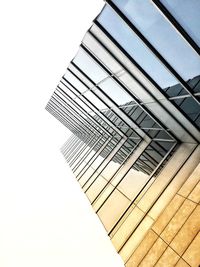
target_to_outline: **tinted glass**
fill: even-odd
[[[138,38],[116,14],[109,6],[106,6],[98,18],[98,21],[110,34],[126,51],[153,79],[163,88],[179,83],[176,80],[166,69],[150,51],[146,47]]]
[[[200,7],[200,1],[198,0],[170,0],[160,0],[175,18],[187,32],[197,43],[200,47],[200,21],[199,17]]]
[[[148,0],[127,0],[125,1],[117,0],[112,1],[116,4],[129,19],[140,31],[160,53],[174,68],[183,78],[183,79],[187,80],[196,76],[200,74],[200,59],[198,55],[193,50],[183,39],[172,26],[152,3]]]
[[[71,72],[67,71],[64,76],[67,81],[71,83],[69,84],[72,84],[78,91],[83,92],[87,90],[87,86],[86,88],[83,83],[78,80]]]
[[[125,104],[131,101],[132,99],[132,97],[123,90],[114,80],[110,78],[108,79],[107,79],[98,86],[113,100],[119,105]]]
[[[99,98],[95,96],[92,92],[88,91],[83,95],[91,102],[93,103],[91,104],[94,104],[97,108],[101,110],[102,109],[104,109],[108,107],[105,105],[104,104],[100,99],[97,99]]]
[[[73,61],[82,71],[96,83],[97,83],[106,78],[107,76],[106,72],[104,72],[100,66],[94,62],[94,61],[87,53],[82,50],[84,49],[79,49],[79,50],[76,56]]]

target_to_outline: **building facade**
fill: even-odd
[[[47,105],[46,109],[73,133],[61,149],[63,154],[105,228],[114,246],[123,259],[126,266],[200,266],[200,144],[200,22],[199,18],[200,0],[108,0],[84,37],[77,54],[71,62]]]

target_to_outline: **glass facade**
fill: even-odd
[[[200,60],[198,49],[200,35],[197,11],[200,7],[198,1],[136,0],[115,0],[108,1],[85,36],[76,55],[71,62],[47,105],[46,109],[72,132],[72,135],[62,148],[62,153],[71,167],[77,179],[112,240],[118,252],[126,259],[128,254],[123,254],[124,248],[128,247],[133,233],[146,217],[167,188],[174,182],[174,178],[190,156],[198,147],[200,139]],[[136,228],[128,224],[129,219],[133,221]]]

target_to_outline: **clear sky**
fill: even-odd
[[[124,265],[109,241],[102,226],[65,162],[59,150],[69,134],[64,126],[54,119],[44,108],[70,61],[78,50],[78,46],[86,31],[90,26],[93,19],[101,9],[104,3],[102,0],[66,1],[68,0],[36,0],[32,1],[22,0],[17,1],[7,0],[0,4],[1,45],[0,54],[1,79],[0,112],[1,116],[0,145],[1,162],[0,185],[0,267],[120,267]]]

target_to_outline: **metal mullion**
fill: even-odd
[[[77,138],[78,140],[77,136],[74,135],[74,139],[73,137],[71,141],[70,139],[70,142],[67,146],[67,148],[65,144],[61,149],[62,154],[63,152],[64,157],[68,155],[68,153],[71,149],[74,143],[77,142]]]
[[[74,131],[74,128],[73,128],[69,125],[64,122],[57,114],[53,114],[52,112],[53,111],[49,109],[48,111],[58,120],[66,127],[75,135],[78,135],[78,133],[75,129]]]
[[[75,162],[75,164],[72,169],[74,173],[82,163],[93,149],[96,146],[100,139],[102,139],[102,136],[101,136],[97,138],[96,138],[95,142],[91,144],[93,145],[91,147],[89,143],[88,147],[89,145],[89,150],[87,150],[83,156]],[[92,139],[93,141],[95,140],[93,139]]]
[[[65,108],[63,112],[69,116],[71,117],[69,118],[68,116],[68,120],[72,120],[72,123],[76,125],[76,127],[78,127],[80,133],[80,129],[84,129],[82,130],[84,131],[88,134],[90,135],[94,133],[94,132],[91,131],[90,127],[89,127],[81,121],[78,118],[78,116],[74,116],[74,112],[73,114],[70,110],[71,109]],[[96,134],[99,134],[99,132],[96,132]]]
[[[190,87],[184,80],[175,70],[163,57],[146,38],[122,12],[111,0],[106,0],[106,2],[124,22],[137,36],[145,45],[158,59],[171,73],[180,83],[183,87],[199,105],[200,101],[194,96],[192,91]]]
[[[115,172],[103,190],[104,190],[109,183],[113,184],[112,183],[112,181],[118,173],[119,174],[122,170],[122,175],[118,183],[115,186],[114,185],[112,190],[106,198],[101,204],[96,211],[97,215],[99,211],[103,206],[112,194],[117,188],[118,186],[122,181],[128,173],[134,164],[138,159],[144,151],[148,145],[148,142],[142,141],[143,145],[142,150],[141,149],[141,145],[136,145],[136,148],[133,153],[132,152],[126,160],[126,164],[123,165],[119,170]],[[138,156],[139,157],[135,158],[135,154],[138,149],[140,151]],[[95,202],[97,200],[96,198]],[[127,167],[128,164],[128,169]],[[123,170],[124,168],[124,172]]]
[[[98,175],[98,177],[100,172],[101,174],[101,171],[98,173],[98,170],[102,168],[102,167],[106,162],[106,165],[111,161],[113,157],[112,155],[117,153],[115,153],[115,152],[119,145],[120,142],[120,144],[126,142],[126,138],[121,138],[118,142],[113,144],[113,145],[109,146],[109,143],[113,141],[114,135],[113,137],[102,152],[105,150],[108,150],[104,152],[106,156],[97,168],[95,168],[93,173],[92,173],[88,179],[85,183],[84,182],[83,188],[97,171]],[[106,161],[110,160],[109,161],[109,162]]]
[[[143,111],[146,114],[161,127],[165,130],[165,127],[151,114],[149,110],[142,105],[134,95],[130,93],[130,92],[124,83],[122,83],[119,79],[112,75],[109,77],[114,80],[123,90],[133,98],[133,100]],[[102,69],[108,73],[109,74],[110,72],[107,67],[102,64],[99,60],[96,55],[95,55],[90,51],[88,50],[87,46],[83,43],[82,42],[81,46],[85,51],[97,64],[101,65]],[[113,104],[117,106],[120,109],[118,105],[105,93],[98,87],[98,83],[96,86],[109,100],[113,102]],[[130,118],[138,127],[138,129],[142,130],[141,129],[137,124],[138,123]],[[177,140],[176,139],[171,133],[166,133],[169,134],[173,139]],[[126,70],[122,64],[117,60],[117,61],[121,66],[122,68]],[[104,47],[101,42],[96,39],[98,38],[94,38],[102,45],[100,46]],[[129,115],[122,110],[123,113],[127,116]],[[116,60],[111,53],[110,55]],[[93,93],[96,95],[96,94],[94,91]],[[87,76],[86,74],[86,78],[88,78]],[[144,134],[148,134],[146,133],[144,132]],[[130,76],[133,77],[133,75]],[[108,51],[107,49],[106,51]],[[92,35],[93,37],[93,34]]]
[[[72,170],[75,172],[84,161],[88,156],[93,149],[95,149],[96,145],[98,144],[101,139],[103,139],[101,136],[99,139],[98,137],[95,143],[94,143],[92,147],[90,147],[90,148],[86,153],[76,164],[73,168]]]
[[[77,136],[79,136],[80,132],[80,129],[79,131],[75,128],[71,126],[71,124],[66,123],[61,116],[62,115],[56,114],[51,114],[62,123],[65,125],[63,126],[65,126]]]
[[[171,24],[178,32],[183,38],[197,54],[200,55],[200,49],[198,45],[197,44],[184,29],[181,25],[168,10],[159,0],[151,0],[153,3],[164,17],[168,20]]]
[[[75,145],[71,154],[70,155],[69,159],[68,157],[69,162],[69,166],[71,167],[71,163],[75,156],[76,158],[77,154],[82,147],[85,143],[83,140],[79,139],[79,140]]]
[[[89,126],[93,128],[95,131],[99,131],[99,129],[100,127],[102,131],[105,131],[105,129],[98,124],[97,123],[92,116],[88,116],[88,114],[83,108],[82,111],[78,103],[76,103],[76,101],[71,99],[67,99],[67,103],[65,100],[63,100],[70,108],[74,110],[77,115],[77,116],[81,116],[84,120],[85,122],[86,120],[86,124],[83,125],[85,125],[89,124]],[[86,117],[85,119],[81,114],[83,113]],[[71,104],[75,106],[75,109],[70,105]],[[92,122],[91,124],[89,121],[90,119]],[[76,111],[76,110],[77,109],[79,112]],[[70,103],[69,105],[69,103],[68,103],[69,101]],[[63,96],[66,98],[64,95]],[[78,104],[78,108],[77,106]]]
[[[156,161],[158,160],[155,160],[152,156],[148,154],[148,146],[147,148],[140,157],[138,160],[140,162],[141,160],[141,163],[151,168],[152,168],[149,164],[148,166],[148,162],[154,166],[154,168],[156,167],[159,162]],[[141,157],[143,157],[147,160],[143,160]]]
[[[59,109],[58,110],[64,117],[66,121],[67,120],[71,121],[71,118],[72,117],[72,118],[76,118],[75,119],[73,122],[79,121],[79,123],[75,125],[79,128],[83,128],[84,131],[88,133],[86,134],[91,134],[90,131],[92,131],[81,122],[83,121],[81,121],[71,112],[70,112],[66,107],[64,111],[62,108],[61,110],[59,106],[54,103],[52,104],[56,105]],[[70,115],[71,116],[70,118],[68,118],[68,117],[69,113]],[[89,132],[86,131],[86,127],[89,131]],[[66,115],[67,115],[67,119],[66,120]],[[85,130],[84,128],[85,126]]]
[[[98,199],[109,184],[111,184],[112,181],[115,176],[120,170],[126,162],[129,159],[133,152],[133,150],[132,150],[129,155],[125,158],[117,170],[115,171],[111,177],[104,186],[99,193],[91,203],[93,205]],[[137,143],[136,146],[134,149],[135,151],[135,148],[139,146]],[[111,197],[109,196],[113,193],[111,192],[108,197]],[[99,210],[101,208],[100,206]],[[96,213],[98,212],[97,210]]]
[[[144,71],[141,67],[117,42],[101,25],[96,19],[94,22],[100,30],[102,30],[105,35],[120,49],[120,51],[124,53],[136,68],[138,68],[150,81],[153,85],[161,91],[161,89],[155,81]],[[117,57],[98,39],[98,37],[94,35],[90,30],[89,32],[92,36],[102,47],[105,51],[109,53],[112,58],[120,65],[122,69],[126,71],[139,85],[140,86],[146,90],[146,89],[142,83],[137,79],[123,63],[119,61]],[[157,119],[144,105],[145,104],[141,102],[127,89],[129,88],[124,87],[125,91],[131,95],[136,103],[140,107],[159,125],[165,130],[165,128]],[[176,140],[176,138],[171,134],[173,133],[168,133],[172,138]],[[120,82],[119,79],[118,82]]]
[[[150,174],[153,170],[153,168],[149,165],[147,165],[145,161],[142,161],[138,159],[133,166],[133,167],[137,168],[139,172],[146,173],[144,174],[150,175]]]
[[[156,128],[146,127],[142,127],[142,129],[146,130],[150,130],[155,131],[153,130],[158,131],[162,131],[165,129],[160,128]],[[169,129],[168,129],[164,130],[167,131],[167,133]],[[174,141],[175,141],[175,140],[174,139]]]
[[[96,154],[99,153],[100,149],[101,151],[101,148],[104,144],[104,142],[107,142],[105,138],[103,137],[101,138],[100,138],[96,144],[93,149],[95,153],[89,160],[82,169],[83,170],[80,170],[76,176],[78,178],[87,167],[88,163],[89,165],[90,163],[93,159],[95,156],[96,158]],[[110,138],[111,140],[111,137],[106,138],[108,139]],[[93,150],[90,150],[90,154],[92,151]],[[87,158],[89,154],[88,154],[85,159]]]
[[[75,127],[74,125],[74,120],[73,120],[70,118],[66,119],[66,114],[67,114],[66,112],[64,116],[60,111],[57,110],[58,115],[62,117],[61,118],[65,121],[67,120],[68,123],[70,122],[74,127],[72,127],[76,129],[76,132],[79,136],[81,131],[83,133],[86,135],[90,135],[90,133],[88,133],[85,129],[80,126],[82,125],[75,124]],[[68,124],[67,124],[66,127],[69,127],[67,126]],[[82,129],[80,132],[81,127]],[[82,136],[83,138],[83,135]]]
[[[199,126],[195,124],[194,126],[194,121],[196,120],[192,120],[189,116],[188,113],[185,112],[185,111],[181,106],[188,97],[184,97],[186,98],[179,98],[182,99],[182,102],[178,104],[174,102],[174,103],[172,102],[179,111],[183,113],[184,116],[186,116],[186,119],[199,131]],[[195,138],[194,138],[195,140],[197,139]],[[176,100],[175,98],[174,100]],[[172,100],[173,102],[173,99]]]
[[[60,152],[64,151],[68,150],[67,149],[70,145],[72,141],[76,139],[76,137],[73,133],[63,145],[60,150],[62,151]]]
[[[55,101],[51,101],[50,105],[53,105],[54,108],[57,108],[55,109],[57,113],[58,113],[62,116],[65,121],[73,123],[71,124],[77,129],[82,128],[83,130],[84,131],[88,133],[90,133],[85,130],[87,129],[84,129],[82,125],[83,125],[82,121],[81,123],[76,123],[74,126],[74,121],[75,123],[77,119],[75,117],[75,120],[72,120],[72,118],[74,118],[73,114],[67,109],[64,110],[59,107],[56,103],[53,102]],[[70,112],[70,117],[68,116],[69,114]],[[79,131],[80,133],[80,130]]]
[[[98,129],[96,129],[90,124],[89,123],[81,114],[76,112],[76,111],[72,106],[67,103],[61,98],[60,99],[63,103],[64,101],[64,105],[61,104],[60,101],[59,102],[56,98],[55,100],[66,110],[72,114],[73,114],[73,117],[77,118],[75,119],[81,122],[81,123],[77,124],[79,125],[83,125],[83,129],[84,127],[90,130],[88,131],[91,131],[90,127],[91,129],[91,126],[94,130],[95,131],[98,133],[100,133],[96,130]],[[82,121],[83,120],[86,121],[86,123],[85,123]],[[81,120],[80,119],[81,119],[83,119]]]
[[[66,152],[68,147],[69,147],[73,139],[74,138],[70,138],[70,140],[69,138],[61,148],[60,150],[63,155],[67,154],[67,152]]]
[[[102,152],[106,147],[110,141],[111,141],[113,137],[109,137],[105,143],[103,144],[102,145],[98,150],[93,156],[93,158],[91,158],[87,164],[83,169],[83,173],[82,174],[82,170],[77,176],[79,182],[82,177],[87,171],[98,157],[99,157]]]
[[[66,127],[71,131],[73,132],[73,130],[67,125],[69,124],[67,124],[60,118],[54,113],[56,112],[52,112],[54,111],[49,107],[46,107],[46,110],[53,116],[58,120]]]
[[[84,75],[86,79],[90,80],[90,78],[81,70],[80,69],[74,62],[73,65],[73,66],[79,70],[82,74],[83,75]],[[91,91],[94,95],[100,98],[103,103],[106,105],[107,105],[101,98],[102,97],[100,97],[93,91]],[[99,88],[103,95],[105,95],[107,98],[108,96],[103,92],[102,92],[100,88],[97,87],[99,86],[96,87],[98,90]],[[116,113],[112,108],[112,112],[116,115]],[[124,119],[120,117],[120,118],[123,122]],[[102,114],[107,118],[109,117],[106,117],[106,114],[105,116],[103,112]],[[114,105],[114,102],[112,100],[111,98],[111,100],[113,103]],[[83,94],[82,96],[85,98],[85,97]],[[83,45],[84,51],[85,49]],[[107,72],[109,71],[105,69]],[[100,64],[99,62],[96,63]],[[87,50],[86,53],[88,53]],[[93,83],[95,86],[94,82]],[[118,107],[117,104],[116,106]],[[111,122],[113,123],[112,120]],[[124,134],[123,131],[122,133]],[[107,78],[109,78],[108,76]],[[138,129],[140,129],[139,127]],[[145,134],[144,132],[143,134]],[[121,113],[121,110],[120,111]]]
[[[86,141],[82,141],[82,143],[74,149],[74,153],[73,153],[71,158],[70,160],[70,164],[69,164],[71,168],[72,168],[74,161],[76,161],[80,156],[83,151],[87,146],[88,145],[84,142]]]
[[[75,77],[88,89],[85,90],[90,90],[91,88],[80,79],[82,78],[77,77],[79,76],[72,71],[74,70],[71,70],[68,66],[67,70]],[[72,61],[71,63],[73,66],[74,67],[77,69],[77,68],[76,64]],[[87,79],[93,84],[94,87],[95,85],[95,83],[90,79],[91,80]],[[86,91],[82,92],[80,92],[81,95],[85,93]]]
[[[135,168],[140,172],[144,173],[148,175],[150,175],[150,174],[153,170],[151,167],[145,164],[144,163],[140,165],[140,162],[136,162],[134,165]]]
[[[173,143],[176,141],[169,139],[164,139],[152,138],[152,141],[163,142],[171,142],[169,143],[173,142]]]
[[[177,95],[179,96],[174,96],[169,98],[170,101],[173,100],[187,98],[192,97],[189,95]],[[198,94],[196,93],[193,95],[199,96],[199,92]]]
[[[158,141],[154,141],[152,140],[151,144],[153,142],[163,151],[165,152],[163,153],[167,153],[169,151],[167,150],[163,147],[160,145]],[[156,151],[156,153],[158,153],[162,158],[163,156],[159,150],[156,149],[158,148],[152,147],[154,146],[150,144],[151,149],[154,151]],[[174,143],[179,143],[177,142],[176,142]]]
[[[89,123],[90,122],[85,119],[87,118],[85,118],[80,114],[82,113],[77,113],[77,111],[68,103],[58,95],[56,93],[55,91],[55,95],[56,95],[60,98],[63,103],[64,101],[64,106],[65,104],[64,109],[66,105],[68,107],[76,114],[75,118],[76,116],[79,121],[79,116],[83,121],[87,122],[82,124],[84,125],[88,128],[87,124],[88,125],[90,126],[88,127],[91,127],[95,130],[93,131],[97,131],[97,129]],[[98,126],[97,127],[98,129]]]
[[[76,140],[79,138],[75,135],[74,135],[69,139],[68,140],[63,146],[62,145],[61,152],[67,153],[68,151],[69,150],[70,150],[73,143],[77,141]]]
[[[73,159],[73,160],[71,167],[72,171],[74,167],[75,165],[76,167],[76,165],[80,160],[81,159],[82,159],[85,154],[90,150],[90,146],[89,146],[86,144],[79,152],[77,155],[77,157]]]
[[[81,148],[76,157],[76,158],[73,159],[71,163],[71,169],[72,169],[74,164],[81,158],[83,157],[84,153],[85,153],[89,150],[90,146],[89,147],[90,143],[94,142],[93,141],[93,138],[89,137],[88,140],[87,139],[84,143],[84,146]],[[89,142],[87,141],[90,140]]]
[[[112,101],[113,103],[113,105],[112,110],[115,115],[119,117],[119,119],[135,132],[138,136],[139,137],[144,139],[145,138],[150,138],[148,137],[147,137],[146,133],[142,131],[139,127],[136,122],[129,117],[127,115],[123,110],[119,109],[118,105],[113,102],[108,95],[101,90],[101,88],[97,88],[100,90],[95,92],[95,95],[99,97],[99,92],[105,99],[106,102],[106,98],[110,101]],[[120,129],[119,127],[118,129]]]
[[[168,97],[162,89],[151,77],[148,73],[144,71],[141,67],[124,49],[120,44],[116,42],[116,41],[101,25],[98,21],[94,21],[94,25],[97,29],[97,31],[100,31],[100,34],[104,33],[104,36],[102,36],[103,39],[109,39],[105,42],[110,41],[109,45],[113,45],[116,46],[117,52],[117,53],[124,54],[130,62],[141,74],[140,74],[142,79],[144,80],[149,79],[148,80],[152,85],[154,87],[160,92],[158,93],[162,93],[165,98],[168,99]],[[198,127],[193,125],[195,131],[196,131],[195,135],[190,132],[185,125],[185,124],[179,122],[176,116],[175,117],[170,113],[166,109],[162,104],[162,108],[164,108],[166,112],[172,116],[172,117],[187,134],[189,136],[198,142],[198,140],[197,135],[198,137],[197,131]],[[149,88],[145,86],[140,82],[140,78],[136,78],[125,65],[124,68],[137,83],[156,101],[154,102],[161,104],[155,96],[151,94],[151,92],[146,88]],[[96,34],[97,33],[91,33],[105,48],[106,49],[112,54],[115,59],[116,57],[110,50],[110,48],[107,48],[105,43],[104,45],[105,40],[104,41],[100,41],[97,37],[99,33]],[[178,110],[181,114],[182,116],[182,110],[176,105],[172,102],[169,103]],[[189,119],[188,117],[189,123],[194,123]],[[141,103],[141,105],[145,105],[148,103]],[[175,139],[177,140],[177,136]]]
[[[103,70],[107,72],[108,76],[109,75],[111,76],[106,78],[110,78],[116,81],[119,86],[120,84],[120,88],[121,86],[123,91],[124,87],[122,83],[119,80],[112,76],[112,74],[107,68],[107,67],[102,64],[96,57],[96,56],[91,53],[86,46],[82,43],[81,46],[85,51],[93,60],[95,62],[99,65],[100,65]],[[121,113],[122,111],[127,118],[127,114],[124,111],[119,109],[118,105],[111,99],[111,97],[106,94],[98,85],[100,83],[96,84],[96,88],[107,98],[113,103],[113,106],[109,108],[112,108],[113,113],[117,114],[119,116],[113,108],[118,108]],[[104,104],[108,105],[98,94],[98,90],[94,91],[91,91],[94,95],[100,98]],[[126,119],[121,116],[120,115],[120,119],[126,123],[128,125],[130,125],[131,124],[127,122],[124,120]],[[129,118],[127,119],[129,119],[133,122],[132,123],[136,124],[136,126],[138,126],[138,130],[141,130],[137,124],[137,123]],[[134,100],[134,97],[129,93],[129,94]],[[85,73],[85,77],[88,78],[88,77]],[[147,134],[146,133],[145,134],[142,130],[143,135]],[[140,136],[142,134],[136,133]],[[74,63],[75,67],[77,66]],[[133,130],[135,131],[134,127]],[[102,82],[101,80],[100,84]]]
[[[79,158],[83,156],[80,154],[84,153],[85,150],[89,147],[87,143],[87,142],[89,139],[91,143],[93,140],[93,138],[89,137],[88,137],[86,141],[84,141],[82,146],[80,147],[79,151],[76,155],[76,157],[72,159],[71,163],[70,167],[71,165],[71,169],[74,164],[78,159]]]
[[[148,118],[153,121],[153,124],[158,124],[153,120],[152,119],[152,118],[148,116],[148,113],[147,115],[144,111],[138,116],[137,120],[137,124],[138,123],[140,128],[142,127],[140,126],[145,119]],[[163,129],[164,131],[166,130],[164,129]],[[144,116],[143,118],[141,117]]]
[[[127,115],[128,116],[130,117],[137,109],[137,108],[141,107],[137,104],[132,107],[134,108],[131,107],[132,108],[128,111],[126,110],[130,107],[126,107],[124,105],[124,111]],[[118,107],[121,108],[123,108],[123,106]]]
[[[149,145],[152,150],[153,151],[157,153],[162,159],[163,157],[163,156],[158,150],[151,146],[151,144]],[[145,153],[147,153],[147,155],[153,159],[155,162],[156,160],[148,153],[151,153],[147,151],[150,149],[146,150]],[[163,148],[159,145],[156,143],[165,153],[165,154],[169,152],[167,150]]]
[[[117,130],[115,126],[112,122],[112,121],[108,120],[108,119],[104,114],[103,112],[95,107],[95,105],[88,99],[86,99],[88,98],[83,95],[85,94],[81,95],[82,98],[86,100],[89,104],[93,106],[93,108],[97,109],[97,112],[98,110],[98,114],[96,111],[95,113],[99,116],[102,117],[102,115],[104,119],[103,119],[105,122],[105,119],[109,125],[114,125],[109,127],[113,128],[113,130],[118,131],[118,132],[122,137],[124,134],[124,133],[118,129]],[[86,78],[89,80],[90,79],[82,70],[81,72],[85,77]],[[80,72],[80,69],[76,64],[72,62],[74,67],[76,67]],[[100,97],[99,99],[107,106],[107,105]],[[91,92],[96,96],[97,96],[92,90]],[[81,99],[80,96],[79,99]],[[99,115],[101,114],[101,116]],[[109,124],[108,122],[109,121]]]
[[[65,96],[69,97],[67,98],[69,102],[70,101],[73,105],[75,102],[75,107],[80,110],[80,112],[86,115],[86,117],[87,117],[91,120],[92,120],[94,124],[97,124],[97,128],[98,127],[102,128],[102,131],[105,131],[106,129],[98,123],[96,119],[93,117],[85,110],[76,102],[76,99],[72,99],[71,97],[67,95],[68,94],[61,89],[61,88],[58,89],[63,92],[60,94],[64,95],[62,94],[66,95],[63,97],[67,97]],[[96,114],[97,113],[93,111],[95,110],[93,110],[80,98],[81,97],[77,95],[75,96],[79,99],[83,102],[84,102],[85,105]],[[71,89],[69,88],[68,88],[69,90]],[[73,89],[76,90],[76,88]]]
[[[106,169],[109,164],[113,159],[118,152],[124,144],[126,141],[126,139],[122,138],[118,143],[114,149],[115,150],[112,150],[98,167],[93,173],[88,179],[83,186],[83,189],[88,182],[97,171],[97,176],[96,176],[94,181],[92,181],[92,182],[87,188],[84,192],[85,193],[86,193],[99,177],[100,175],[101,177],[102,172]],[[100,171],[99,170],[98,172],[99,168],[101,168]],[[100,167],[104,166],[103,167],[103,168]]]
[[[118,107],[121,108],[130,108],[136,106],[138,106],[138,103],[132,104],[130,104],[126,103],[128,104],[124,104]]]
[[[70,162],[73,156],[76,154],[77,150],[77,148],[84,142],[80,139],[78,139],[73,145],[68,156],[67,155],[66,159],[69,163],[69,167],[70,166]]]
[[[161,165],[166,159],[176,146],[177,144],[178,143],[174,144],[168,152],[163,158],[154,170],[149,177],[148,181],[144,184],[140,190],[131,202],[127,208],[124,212],[120,217],[119,219],[112,228],[109,232],[108,235],[111,235],[112,233],[115,229],[121,220],[126,214],[132,206],[136,200],[140,195],[142,192],[146,187],[154,176],[154,175]],[[131,235],[129,237],[133,234],[131,232]],[[127,241],[129,239],[128,237]]]
[[[69,122],[71,120],[67,119],[69,120],[66,120],[66,116],[65,116],[58,110],[53,109],[54,107],[52,103],[48,103],[48,105],[51,110],[51,112],[49,111],[53,116],[60,120],[61,123],[68,128]],[[76,129],[76,130],[78,134],[77,127],[74,127],[70,129]],[[72,124],[73,126],[73,123]]]
[[[108,119],[103,116],[101,112],[99,112],[99,110],[84,96],[82,97],[84,98],[81,98],[77,96],[86,106],[92,110],[95,114],[96,115],[102,119],[105,124],[109,125],[109,126],[113,131],[115,130],[116,132],[116,129],[113,128],[110,123]],[[107,129],[106,129],[100,124],[99,124],[95,118],[96,117],[93,117],[83,109],[81,109],[85,111],[83,112],[86,112],[87,116],[91,117],[93,121],[94,120],[97,124],[98,123],[97,125],[102,128],[103,128],[104,131],[108,133]],[[80,110],[80,105],[77,103],[76,102],[76,101],[72,99],[73,103],[74,101],[78,107],[79,107]],[[122,133],[120,134],[121,133],[117,130],[120,133],[118,134],[122,135]],[[85,100],[86,100],[86,102],[82,101]],[[76,88],[73,89],[77,90]],[[63,92],[66,94],[64,91]],[[87,101],[88,103],[86,103]],[[89,105],[87,104],[89,103]],[[91,107],[92,105],[92,109]]]
[[[147,160],[140,159],[142,158],[138,159],[138,160],[142,162],[142,164],[146,164],[144,165],[151,167],[149,168],[153,168],[149,165],[147,165],[149,164],[145,162],[147,161],[148,162],[154,166],[154,169],[156,167],[159,162],[152,157],[152,156],[147,153],[147,149],[142,156],[141,154],[141,157],[143,157]]]

